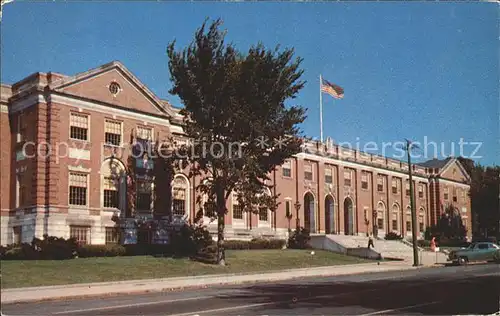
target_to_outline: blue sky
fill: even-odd
[[[260,40],[269,48],[279,44],[283,47],[294,47],[297,55],[303,57],[304,79],[308,82],[295,102],[308,108],[308,118],[302,127],[307,136],[319,137],[319,75],[345,88],[345,98],[337,101],[324,94],[324,134],[339,142],[348,142],[361,148],[368,142],[375,142],[379,148],[375,152],[382,153],[382,142],[396,142],[409,138],[422,143],[419,155],[434,158],[433,147],[424,145],[425,139],[438,143],[438,157],[450,155],[454,143],[456,156],[459,152],[459,141],[483,143],[475,155],[484,157],[476,160],[484,164],[500,164],[498,26],[498,5],[494,3],[394,2],[318,2],[231,3],[225,2],[107,2],[14,2],[5,6],[1,26],[1,79],[3,83],[13,83],[36,71],[75,74],[118,59],[158,96],[170,100],[174,105],[181,106],[179,99],[167,94],[170,87],[166,46],[175,38],[179,47],[189,44],[195,31],[207,16],[213,19],[221,17],[228,32],[227,38],[243,51]],[[465,155],[471,155],[476,145],[463,145]],[[399,152],[388,146],[385,154],[391,156]]]

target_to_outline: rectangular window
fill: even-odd
[[[116,227],[106,227],[105,230],[105,243],[108,244],[115,244],[119,243],[120,239],[120,232],[118,228]]]
[[[351,171],[349,170],[345,170],[344,173],[344,185],[347,186],[351,186]]]
[[[87,174],[81,173],[73,173],[73,172],[69,174],[69,205],[76,205],[83,206],[87,205]]]
[[[325,183],[328,184],[332,184],[333,182],[332,169],[328,167],[328,168],[325,169]]]
[[[457,189],[455,188],[453,188],[453,201],[456,202],[457,202],[458,198],[457,197]]]
[[[23,113],[21,113],[18,115],[17,132],[17,140],[16,138],[17,143],[23,142],[25,139],[25,133],[26,127]]]
[[[186,190],[183,188],[174,188],[173,191],[173,215],[176,215],[181,216],[185,215],[186,210],[185,209],[186,195],[185,197]]]
[[[104,188],[103,196],[104,200],[104,207],[107,208],[118,208],[119,206],[119,200],[118,181],[113,177],[105,177],[103,186]]]
[[[263,207],[260,207],[259,210],[259,221],[268,221],[268,212],[267,208]]]
[[[368,189],[368,175],[367,173],[363,171],[361,175],[361,188],[364,189]]]
[[[379,229],[383,229],[384,224],[383,222],[383,218],[378,218],[377,221],[377,225]]]
[[[461,190],[460,193],[461,197],[461,201],[464,202],[465,202],[465,190]]]
[[[288,160],[286,161],[285,161],[282,167],[282,173],[283,177],[288,177],[290,178],[292,176],[291,171],[291,162],[292,161]]]
[[[137,197],[136,206],[137,210],[149,211],[151,208],[151,204],[152,200],[151,195],[152,192],[151,187],[151,182],[142,180],[138,180],[137,183]]]
[[[233,204],[233,217],[234,219],[238,219],[243,220],[243,208],[238,204]]]
[[[215,202],[206,202],[204,206],[205,216],[212,218],[213,218],[217,217],[216,206]]]
[[[392,229],[395,231],[399,230],[398,229],[398,225],[397,220],[393,219],[392,222]]]
[[[86,226],[70,226],[70,238],[74,238],[79,245],[84,245],[89,243],[90,239],[90,227]]]
[[[377,190],[378,192],[382,192],[384,191],[383,186],[384,188],[384,178],[381,176],[379,176],[377,180]]]
[[[141,126],[137,126],[137,134],[136,134],[138,142],[139,141],[152,141],[153,139],[153,137],[152,128],[145,127]]]
[[[70,113],[70,138],[73,139],[88,141],[88,131],[89,127],[88,120],[88,115],[84,114]]]
[[[424,189],[422,184],[419,184],[418,190],[418,194],[419,198],[423,198],[424,196]]]
[[[448,200],[449,196],[449,190],[448,188],[444,188],[444,200]]]
[[[22,242],[22,226],[14,226],[13,229],[13,244],[21,244]]]
[[[312,165],[305,165],[304,168],[304,176],[305,180],[312,181],[313,179],[313,174]]]
[[[419,216],[419,232],[423,233],[424,231],[424,218],[423,216]]]
[[[411,232],[412,231],[411,222],[411,216],[409,215],[407,215],[406,226],[406,230],[407,232]]]
[[[287,218],[290,218],[292,214],[291,211],[291,202],[287,200],[285,203],[285,205],[286,213],[285,213]]]
[[[105,122],[105,140],[106,144],[108,144],[116,146],[120,146],[121,142],[121,122],[106,119]]]
[[[409,182],[406,182],[405,189],[406,187],[406,196],[410,196],[410,186]]]

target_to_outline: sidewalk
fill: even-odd
[[[235,274],[209,275],[189,277],[180,277],[160,279],[124,281],[80,284],[50,286],[25,288],[1,289],[1,300],[3,304],[45,300],[75,298],[108,295],[156,292],[193,287],[202,287],[220,285],[264,282],[288,280],[297,278],[342,275],[419,269],[406,262],[374,262],[376,263],[331,266],[288,270],[276,272],[252,274]]]

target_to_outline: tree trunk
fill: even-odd
[[[217,218],[218,222],[217,229],[218,234],[217,245],[217,264],[225,266],[225,254],[224,241],[225,219],[225,210],[226,208],[225,203],[226,201],[224,197],[224,189],[217,189],[217,202],[216,200],[217,206]]]

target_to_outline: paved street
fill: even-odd
[[[208,289],[201,289],[172,292],[47,302],[14,304],[2,306],[3,315],[194,315],[337,315],[341,314],[354,315],[398,314],[413,315],[422,314],[433,315],[456,314],[490,314],[499,311],[500,283],[500,270],[498,265],[492,264],[457,267],[430,268],[398,272],[390,272],[320,278],[311,278],[267,284],[213,287]]]

